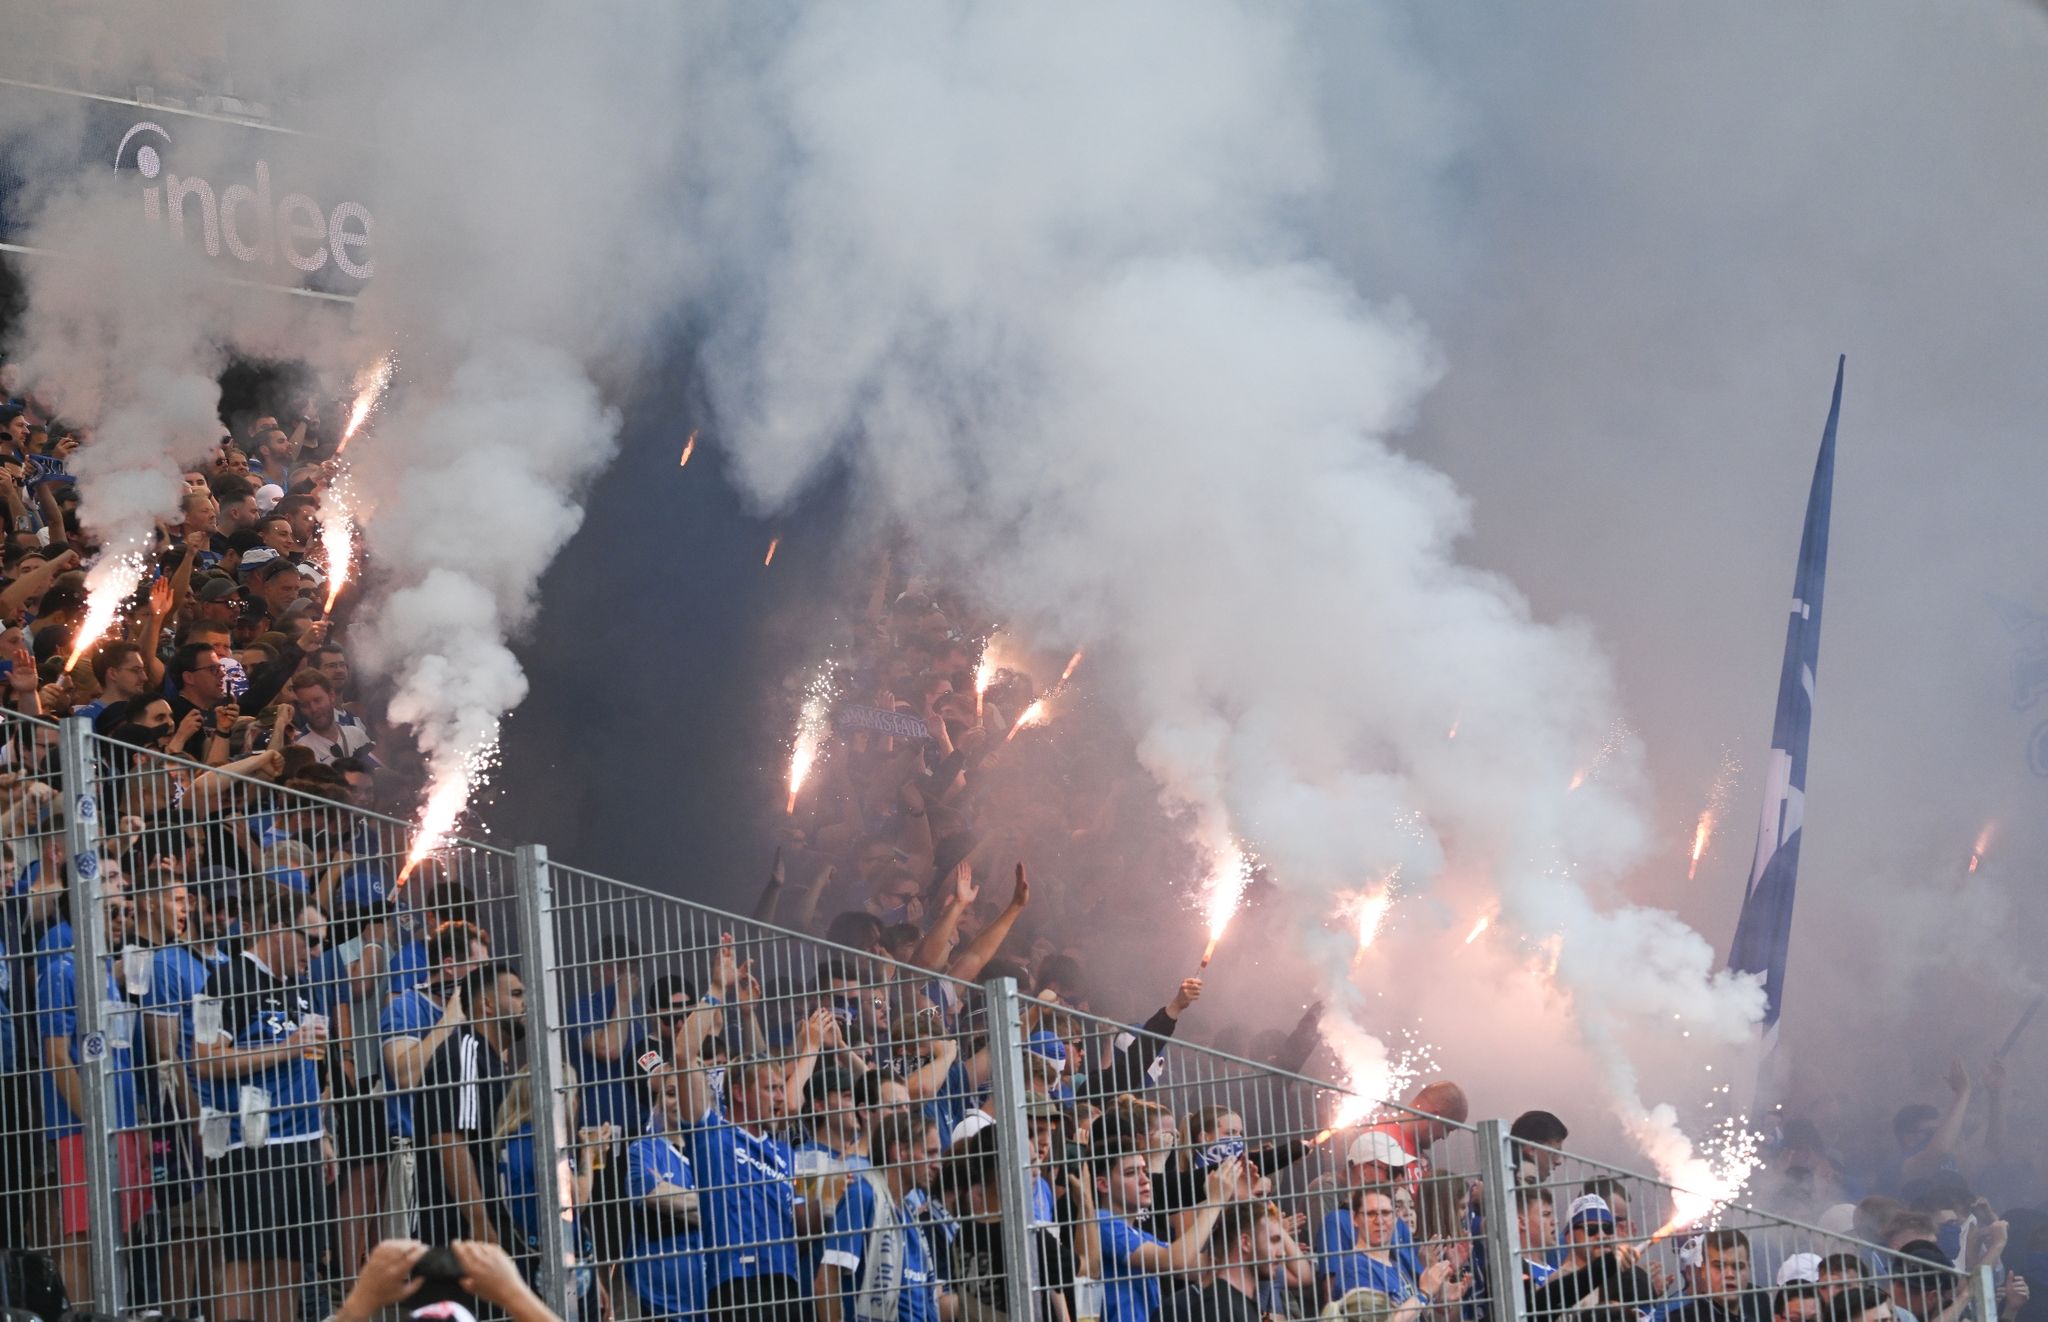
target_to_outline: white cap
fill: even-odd
[[[963,1117],[953,1128],[948,1139],[948,1147],[964,1142],[983,1130],[992,1127],[995,1123],[994,1118],[980,1111],[972,1111]]]
[[[1854,1232],[1856,1204],[1844,1202],[1833,1205],[1823,1212],[1817,1222],[1819,1228],[1840,1235],[1849,1235]]]
[[[1347,1153],[1349,1163],[1356,1166],[1378,1164],[1397,1169],[1408,1165],[1414,1160],[1391,1135],[1378,1131],[1368,1131],[1354,1140]]]
[[[255,490],[254,497],[259,510],[264,513],[268,514],[285,495],[283,488],[273,483],[268,483]]]
[[[1789,1255],[1776,1273],[1776,1285],[1783,1286],[1798,1283],[1818,1283],[1822,1259],[1817,1253],[1804,1252]]]
[[[1583,1194],[1569,1205],[1566,1222],[1568,1228],[1576,1228],[1582,1221],[1599,1221],[1611,1229],[1615,1226],[1612,1209],[1604,1198],[1596,1194]]]

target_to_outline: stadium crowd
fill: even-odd
[[[100,795],[93,853],[74,865],[52,731],[10,722],[0,774],[0,837],[9,856],[0,931],[0,1305],[54,1314],[95,1294],[87,1253],[94,1207],[111,1205],[130,1310],[217,1320],[367,1319],[403,1299],[426,1245],[451,1245],[485,1305],[531,1322],[547,1198],[558,1195],[578,1261],[569,1274],[582,1317],[960,1321],[1032,1316],[1006,1293],[1004,1263],[1025,1251],[1058,1322],[1344,1317],[1444,1322],[1502,1317],[1508,1289],[1532,1312],[1667,1322],[1956,1322],[1970,1305],[1953,1269],[1998,1268],[2003,1312],[2025,1308],[2024,1262],[2048,1251],[2048,1219],[2000,1216],[1969,1181],[1997,1159],[1998,1067],[1984,1075],[1988,1152],[1970,1134],[1980,1090],[1958,1066],[1947,1106],[1900,1111],[1891,1169],[1852,1172],[1815,1121],[1785,1123],[1774,1153],[1812,1220],[1877,1248],[1824,1254],[1768,1251],[1731,1225],[1686,1238],[1667,1272],[1612,1179],[1561,1177],[1566,1122],[1543,1110],[1520,1115],[1503,1166],[1516,1182],[1515,1266],[1491,1273],[1464,1091],[1441,1079],[1367,1123],[1335,1124],[1330,1094],[1296,1079],[1318,1044],[1316,1014],[1246,1042],[1264,1073],[1176,1054],[1181,1024],[1201,1014],[1202,980],[1155,989],[1152,1014],[1131,1026],[1106,1013],[1143,989],[1113,986],[1060,939],[1100,916],[1083,878],[1116,871],[1133,837],[1107,828],[1126,790],[1051,774],[1013,737],[1050,685],[1015,667],[979,674],[988,625],[884,563],[832,674],[830,752],[793,800],[776,867],[737,936],[605,929],[560,961],[565,1093],[537,1098],[525,1032],[531,970],[512,953],[493,901],[446,860],[405,872],[402,828],[355,810],[406,806],[416,759],[366,720],[341,609],[329,611],[317,520],[334,471],[334,430],[313,410],[237,413],[197,467],[122,620],[70,668],[94,546],[66,462],[90,440],[0,368],[0,491],[11,519],[0,567],[0,668],[12,712],[90,718]],[[991,1025],[974,983],[1007,975],[1036,998],[1020,1024],[1022,1105],[999,1106]],[[103,893],[102,966],[81,974],[70,887],[76,871]]]

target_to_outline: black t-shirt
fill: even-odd
[[[962,1305],[965,1322],[991,1322],[1008,1317],[1002,1225],[995,1221],[962,1220],[950,1247],[946,1275]],[[1058,1291],[1070,1299],[1075,1271],[1071,1247],[1045,1227],[1034,1227],[1030,1233],[1037,1256],[1038,1284],[1043,1291]]]
[[[417,1160],[420,1212],[437,1229],[445,1222],[461,1237],[467,1237],[467,1206],[460,1203],[447,1173],[448,1147],[460,1145],[468,1150],[486,1206],[496,1202],[495,1133],[499,1108],[512,1077],[498,1052],[467,1027],[451,1035],[432,1059],[414,1099],[414,1130],[420,1149]]]
[[[1218,1281],[1202,1289],[1184,1289],[1166,1298],[1162,1314],[1162,1322],[1263,1322],[1263,1315],[1255,1298],[1246,1295],[1228,1283]]]

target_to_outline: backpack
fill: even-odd
[[[55,1322],[71,1308],[65,1285],[50,1255],[29,1250],[13,1249],[0,1256],[0,1309],[33,1313],[48,1322]]]

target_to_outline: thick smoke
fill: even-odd
[[[1454,859],[1526,942],[1546,942],[1631,1124],[1650,1125],[1618,1043],[1628,1025],[1682,1018],[1703,1041],[1741,1041],[1761,1000],[1751,984],[1716,976],[1709,944],[1670,916],[1628,907],[1604,890],[1647,846],[1639,752],[1616,728],[1613,683],[1598,650],[1581,630],[1539,624],[1506,581],[1457,562],[1471,511],[1450,481],[1391,445],[1442,368],[1430,338],[1398,304],[1372,303],[1317,258],[1297,220],[1321,198],[1331,163],[1311,112],[1307,45],[1278,13],[1222,2],[1123,6],[1105,23],[1053,9],[886,7],[806,15],[770,73],[771,106],[792,139],[777,246],[741,259],[765,275],[754,321],[729,322],[713,346],[713,370],[742,480],[767,505],[788,501],[839,447],[925,551],[1046,642],[1103,643],[1103,674],[1169,804],[1192,811],[1198,839],[1244,838],[1283,891],[1343,1019],[1334,1035],[1362,1089],[1386,1085],[1351,979],[1355,945],[1324,933],[1340,895],[1395,871],[1403,888],[1425,891]],[[1360,80],[1407,54],[1384,41],[1355,51]]]
[[[581,489],[613,453],[619,419],[602,389],[628,386],[659,318],[675,309],[687,247],[674,222],[681,121],[667,95],[682,83],[679,22],[655,10],[608,16],[533,2],[481,10],[392,4],[292,11],[202,3],[133,6],[135,24],[45,34],[61,48],[89,50],[93,83],[151,79],[164,63],[151,35],[184,33],[179,66],[199,91],[226,90],[254,70],[314,143],[302,152],[373,204],[372,277],[350,313],[314,326],[296,318],[287,334],[248,319],[249,294],[183,266],[35,268],[25,329],[30,371],[61,384],[100,431],[82,463],[88,521],[134,538],[175,511],[178,463],[219,434],[211,379],[230,350],[308,358],[338,391],[373,357],[398,349],[404,383],[374,434],[349,448],[372,578],[362,657],[394,684],[389,716],[413,728],[435,774],[434,825],[445,830],[526,682],[507,640],[531,619],[539,575],[579,524]],[[134,247],[133,194],[101,190],[45,220],[54,236],[82,217]]]

